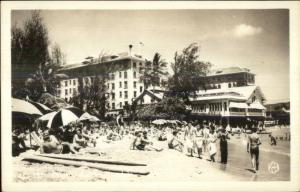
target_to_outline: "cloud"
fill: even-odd
[[[256,27],[249,25],[245,24],[241,24],[236,26],[235,27],[233,31],[234,35],[237,37],[241,38],[243,37],[256,35],[261,33],[262,32],[262,28],[260,27]]]

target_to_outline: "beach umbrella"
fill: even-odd
[[[53,110],[50,109],[50,108],[43,104],[37,102],[29,101],[27,101],[36,107],[37,109],[38,107],[38,109],[42,114],[46,114],[53,111]]]
[[[48,122],[47,125],[48,128],[59,128],[57,127],[68,125],[69,123],[77,121],[84,112],[78,108],[74,107],[67,107],[69,108],[64,108],[55,113],[54,115],[50,117]]]
[[[79,121],[88,120],[94,122],[100,121],[100,119],[95,116],[92,115],[87,112],[84,113],[84,115],[83,113],[79,119]]]
[[[154,124],[161,125],[167,123],[167,121],[163,119],[158,119],[151,122]]]
[[[21,113],[31,115],[38,115],[40,116],[44,114],[36,107],[36,106],[31,103],[24,100],[13,98],[12,101],[12,112],[15,113]]]
[[[44,115],[38,118],[39,120],[43,121],[47,121],[54,116],[57,112],[55,111],[53,112],[51,112]]]

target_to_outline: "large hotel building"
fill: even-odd
[[[107,56],[100,59],[92,59],[88,62],[84,62],[79,64],[67,65],[62,68],[62,71],[68,75],[69,79],[61,80],[59,87],[57,89],[57,96],[69,100],[78,91],[79,79],[83,77],[85,83],[92,82],[95,76],[102,75],[106,76],[106,83],[108,99],[109,114],[117,114],[119,110],[123,109],[124,105],[130,104],[134,101],[142,105],[150,104],[154,102],[157,102],[163,98],[163,90],[159,89],[152,89],[144,90],[144,85],[140,78],[140,70],[144,67],[147,60],[138,55],[131,55],[127,53],[122,54]],[[211,71],[203,80],[207,84],[205,89],[197,91],[196,96],[190,99],[192,104],[191,107],[191,116],[198,118],[229,118],[233,119],[250,118],[261,119],[265,117],[265,108],[263,105],[265,98],[260,88],[255,85],[255,76],[249,69],[236,67],[220,69]],[[109,72],[103,75],[103,72],[103,67],[110,68]]]

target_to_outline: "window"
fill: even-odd
[[[221,87],[221,85],[219,83],[217,87],[218,87],[219,90]]]
[[[227,104],[228,103],[224,102],[224,111],[227,111]]]
[[[144,91],[143,90],[143,87],[141,85],[140,87],[140,92]]]
[[[137,92],[135,90],[134,92],[134,97],[138,96],[137,95]]]
[[[76,85],[76,80],[73,80],[73,85]]]
[[[110,109],[110,103],[107,103],[107,108]]]
[[[125,81],[124,84],[124,88],[127,89],[128,87],[127,81]]]
[[[122,88],[122,82],[119,82],[119,88]]]
[[[115,98],[115,93],[111,93],[112,99],[113,101]]]
[[[60,97],[61,91],[61,90],[57,90],[59,91],[57,92]]]
[[[70,87],[69,92],[71,95],[72,93],[72,89]]]
[[[70,86],[72,82],[70,79],[69,82]]]
[[[111,74],[111,80],[114,80],[115,78],[115,74]]]
[[[119,97],[122,98],[122,91],[119,92]]]
[[[129,105],[128,104],[128,101],[125,101],[125,106]]]
[[[65,89],[65,95],[68,95],[68,89]]]
[[[142,66],[142,62],[141,63],[140,61],[139,66]]]
[[[126,91],[124,91],[125,99],[129,98],[128,97],[128,92]]]
[[[133,68],[136,68],[136,63],[134,62],[133,64]]]
[[[65,81],[65,86],[68,86],[68,81]]]
[[[122,108],[122,102],[119,103],[120,108]]]
[[[115,109],[115,103],[112,103],[112,109]]]
[[[126,80],[127,76],[127,71],[125,71],[124,73],[124,77]]]
[[[122,72],[120,70],[119,74],[119,78],[123,77],[122,76]]]
[[[73,94],[76,93],[76,88],[73,88]]]
[[[115,87],[115,84],[113,82],[112,84],[112,88],[114,91]]]
[[[136,71],[134,71],[133,74],[134,78],[136,78]]]
[[[228,83],[228,87],[231,88],[231,83]]]
[[[134,88],[136,88],[137,84],[136,80],[135,82],[134,80]]]

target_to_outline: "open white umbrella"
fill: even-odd
[[[69,107],[71,108],[66,108],[62,109],[57,112],[52,116],[50,118],[47,124],[47,127],[50,128],[59,128],[57,127],[68,125],[69,123],[77,121],[84,112],[79,109],[74,107]]]
[[[154,124],[161,125],[167,123],[167,121],[163,119],[158,119],[151,122]]]
[[[12,101],[12,112],[22,113],[32,115],[43,115],[43,114],[36,106],[31,103],[28,102],[24,100],[13,98]]]
[[[84,115],[83,113],[79,119],[79,121],[87,120],[95,122],[98,121],[100,121],[100,119],[95,116],[91,115],[87,112],[84,113]]]

